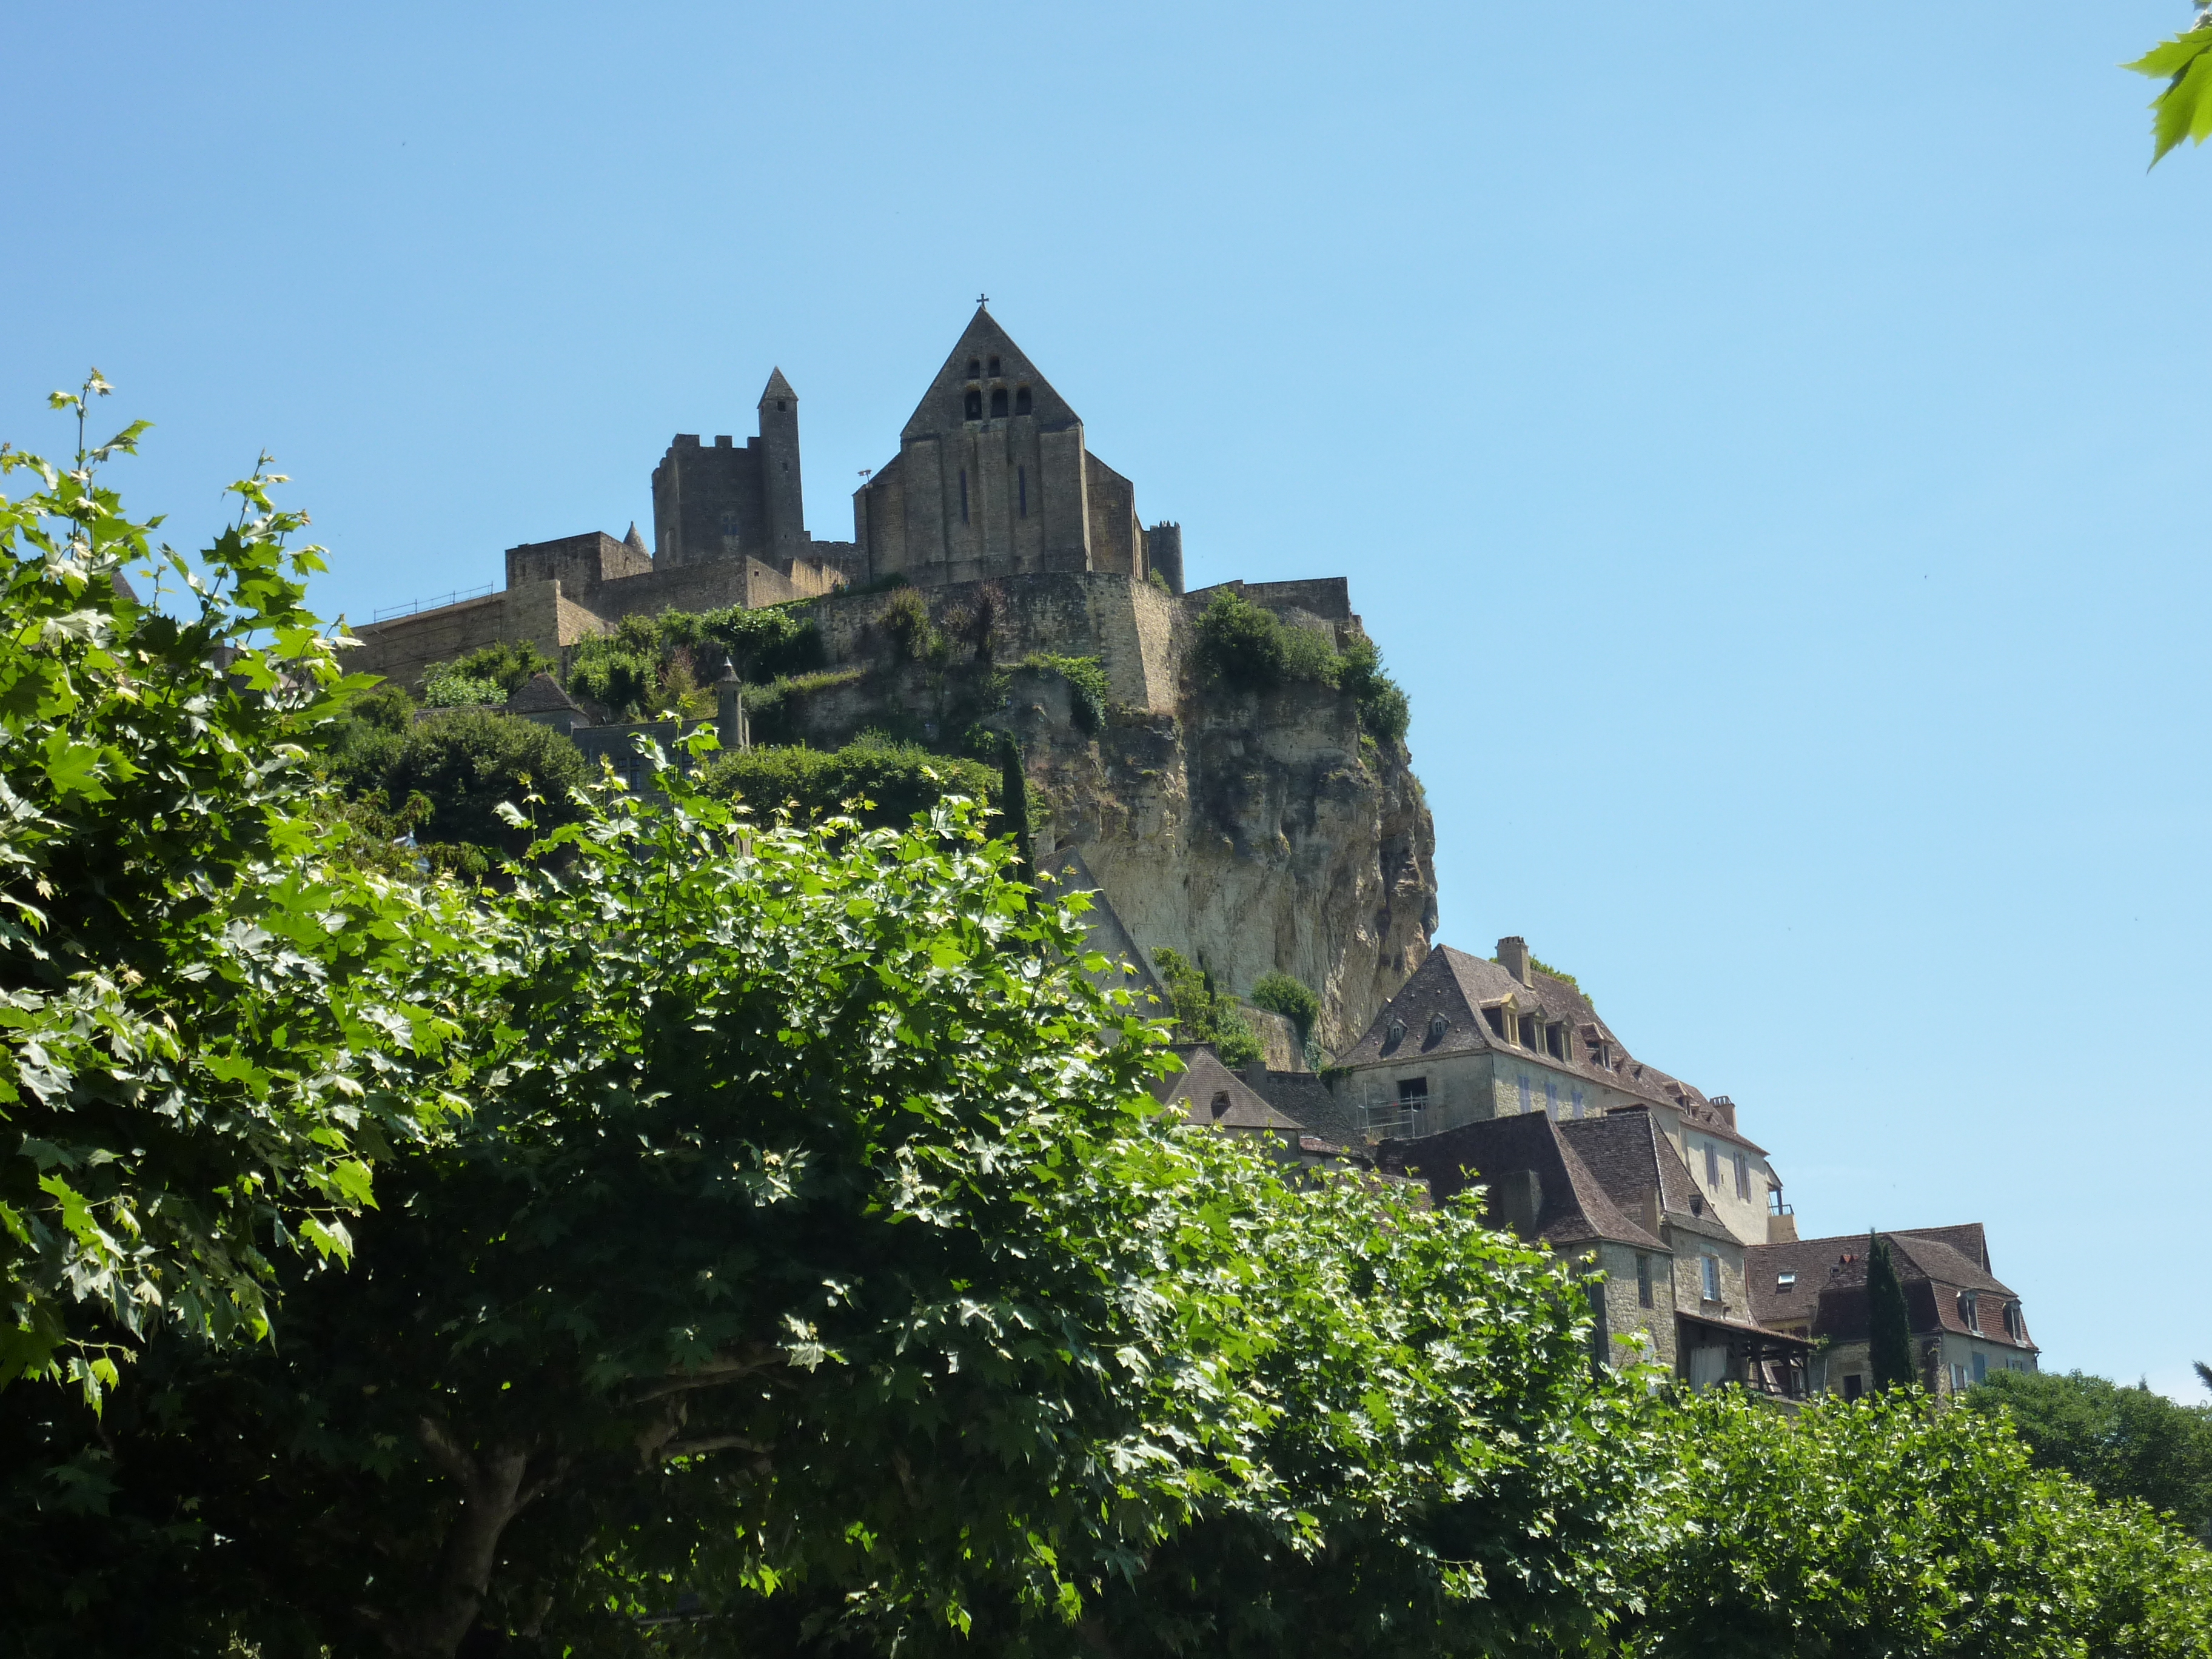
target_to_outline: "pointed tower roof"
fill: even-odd
[[[902,441],[955,428],[964,420],[964,394],[972,381],[1001,382],[1011,390],[1029,389],[1032,396],[1032,412],[1042,425],[1049,426],[1079,422],[1079,418],[985,307],[980,305],[901,433]],[[1000,368],[994,374],[988,365],[996,357]],[[971,376],[968,366],[972,362],[979,368]]]
[[[774,368],[759,401],[763,405],[772,398],[781,398],[796,402],[797,394],[779,367]]]
[[[623,538],[625,545],[641,555],[649,555],[635,520],[630,523],[626,537]]]

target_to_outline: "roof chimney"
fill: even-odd
[[[1524,939],[1517,936],[1510,936],[1498,939],[1496,959],[1516,981],[1523,984],[1530,984],[1529,952]]]

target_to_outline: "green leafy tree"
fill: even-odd
[[[356,799],[373,795],[390,810],[418,797],[427,806],[415,819],[421,839],[435,847],[462,850],[461,867],[479,874],[494,861],[520,854],[536,834],[529,821],[509,817],[528,806],[541,830],[572,817],[571,795],[586,775],[583,758],[574,744],[549,726],[483,708],[434,711],[401,731],[379,731],[356,738],[333,759],[334,770]]]
[[[1264,693],[1295,681],[1326,685],[1353,696],[1364,733],[1377,741],[1395,744],[1403,739],[1410,725],[1410,705],[1403,692],[1383,670],[1379,648],[1364,635],[1355,635],[1341,651],[1316,629],[1285,624],[1273,612],[1247,599],[1233,589],[1223,589],[1211,601],[1197,623],[1197,656],[1206,675],[1215,683],[1245,690]]]
[[[2064,1374],[1996,1371],[1961,1397],[1966,1409],[2007,1415],[2039,1468],[2063,1470],[2109,1499],[2134,1498],[2172,1516],[2184,1529],[2203,1538],[2212,1525],[2212,1406],[2183,1406],[2143,1387],[2128,1388],[2076,1371]]]
[[[1255,985],[1251,1000],[1255,1006],[1280,1014],[1293,1022],[1302,1044],[1310,1038],[1320,1012],[1320,1000],[1315,991],[1294,976],[1276,970],[1262,976]]]
[[[1869,1368],[1875,1389],[1911,1388],[1917,1381],[1908,1309],[1888,1241],[1876,1232],[1869,1237],[1867,1291],[1869,1327]]]
[[[553,672],[558,665],[532,641],[500,641],[479,648],[448,664],[434,665],[424,672],[423,701],[431,707],[455,707],[501,703],[538,673]]]
[[[1002,734],[1000,742],[1000,808],[1005,833],[1011,836],[1014,853],[1016,878],[1027,882],[1036,879],[1030,866],[1032,827],[1026,763],[1019,741],[1010,734]]]
[[[2191,29],[2154,47],[2147,55],[2123,67],[2167,83],[2153,102],[2154,149],[2152,166],[2185,139],[2200,145],[2212,132],[2212,9],[2207,9],[2207,0],[2196,0],[2199,17]]]
[[[709,795],[741,800],[763,817],[790,808],[803,820],[850,815],[872,828],[901,826],[949,794],[988,800],[1001,787],[995,770],[980,761],[944,755],[865,733],[841,750],[820,750],[797,745],[762,745],[719,756],[705,769],[702,785]]]
[[[1643,1606],[1623,1619],[1620,1652],[1656,1659],[1754,1659],[1754,1656],[1915,1656],[1918,1659],[2061,1659],[2061,1656],[2191,1656],[2212,1645],[2212,1558],[2136,1504],[2106,1505],[2071,1479],[2038,1472],[2005,1424],[1981,1413],[1931,1411],[1925,1395],[1901,1389],[1856,1402],[1816,1404],[1791,1419],[1729,1389],[1686,1401],[1676,1418],[1680,1484],[1669,1493],[1673,1541],[1629,1563]]]
[[[323,568],[318,549],[285,545],[306,520],[274,507],[263,471],[232,486],[240,516],[193,561],[149,539],[159,520],[133,521],[99,468],[137,444],[143,422],[96,447],[83,439],[88,400],[110,390],[95,373],[81,392],[52,400],[76,416],[79,437],[71,467],[0,447],[0,474],[29,472],[39,487],[1,507],[0,783],[8,826],[0,843],[0,1265],[7,1284],[0,1378],[68,1377],[94,1396],[158,1326],[216,1340],[264,1334],[278,1260],[302,1247],[342,1261],[351,1249],[346,1221],[370,1202],[373,1160],[437,1132],[451,1105],[428,1060],[453,1027],[416,979],[459,901],[385,879],[333,854],[342,842],[310,754],[368,681],[342,677],[333,642],[304,607],[302,577]]]
[[[1154,962],[1174,1009],[1177,1035],[1184,1042],[1208,1043],[1224,1064],[1237,1069],[1255,1063],[1263,1056],[1259,1040],[1235,1002],[1217,991],[1210,972],[1193,963],[1170,946],[1154,951]]]

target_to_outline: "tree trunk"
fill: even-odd
[[[530,1449],[507,1443],[475,1455],[459,1444],[444,1425],[425,1419],[417,1431],[426,1450],[460,1489],[461,1508],[448,1529],[428,1599],[416,1616],[396,1626],[390,1639],[393,1650],[409,1659],[452,1659],[478,1618],[502,1533],[514,1518],[545,1489],[545,1480],[525,1486],[532,1455]]]

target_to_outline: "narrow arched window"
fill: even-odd
[[[1027,415],[1032,412],[1032,390],[1025,386],[1018,389],[1015,395],[1014,413],[1018,415]]]
[[[988,361],[988,372],[994,376],[1000,374],[1001,366],[1000,357],[993,356]]]
[[[1005,418],[1008,413],[1008,393],[1005,388],[1000,387],[992,392],[990,398],[990,412],[993,418]]]
[[[974,378],[979,376],[981,373],[981,364],[979,361],[970,359],[967,366],[967,373],[969,378]]]
[[[965,393],[965,418],[969,420],[980,420],[982,416],[982,395],[980,390],[971,389]]]

